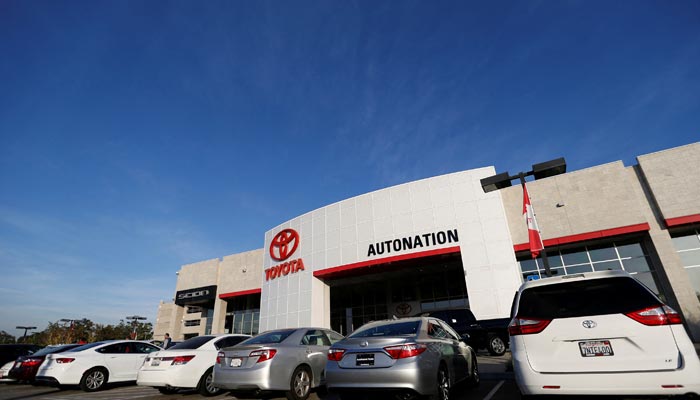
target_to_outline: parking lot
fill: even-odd
[[[60,390],[50,387],[34,386],[26,384],[0,383],[0,400],[64,400],[71,399],[94,400],[129,400],[133,399],[148,400],[168,400],[175,399],[184,400],[217,399],[236,400],[236,397],[228,393],[213,397],[204,397],[193,391],[181,391],[175,394],[164,395],[152,388],[126,384],[113,385],[102,391],[91,393],[83,392],[76,387]],[[459,400],[516,400],[521,398],[509,367],[510,361],[510,352],[502,357],[489,356],[486,352],[481,352],[478,358],[482,379],[479,387],[473,389],[458,387],[452,392],[452,399]],[[610,399],[638,400],[634,397],[590,396],[553,396],[553,398],[582,399],[600,400]],[[334,394],[323,394],[311,393],[309,400],[338,400]],[[268,399],[285,400],[284,396],[280,393],[277,397],[271,396],[264,398]]]

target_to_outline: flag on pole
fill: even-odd
[[[523,215],[526,221],[528,229],[530,250],[533,259],[536,258],[544,247],[542,242],[533,207],[532,207],[525,183],[523,181]]]

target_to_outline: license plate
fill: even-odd
[[[609,356],[613,356],[614,354],[610,341],[604,340],[606,341],[584,341],[578,343],[580,351],[582,357],[590,357]]]
[[[240,358],[233,358],[230,363],[231,367],[240,367],[242,364],[242,359]]]
[[[161,360],[157,358],[153,358],[151,362],[151,366],[159,366],[161,361]]]
[[[356,357],[356,366],[373,366],[374,364],[374,354],[358,354]]]

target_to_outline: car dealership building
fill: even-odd
[[[371,192],[323,207],[281,223],[264,234],[264,248],[181,266],[174,300],[160,303],[154,335],[158,339],[168,332],[177,340],[208,333],[255,333],[274,328],[306,326],[329,327],[345,335],[370,320],[417,315],[432,310],[469,307],[479,319],[509,317],[513,295],[524,280],[545,277],[542,259],[533,260],[529,252],[527,227],[523,217],[523,193],[520,184],[485,193],[480,180],[497,174],[494,167],[484,167],[415,181]],[[527,187],[542,235],[553,275],[560,275],[612,269],[627,270],[684,316],[685,325],[695,341],[700,343],[700,142],[637,157],[637,165],[627,166],[619,161],[527,182]]]

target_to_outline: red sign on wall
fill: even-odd
[[[284,229],[273,238],[270,245],[269,251],[271,258],[277,261],[283,261],[290,257],[296,250],[299,244],[299,235],[294,229]]]

